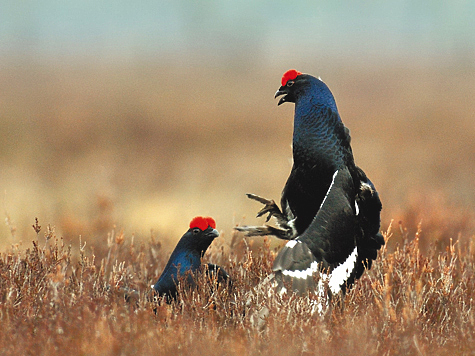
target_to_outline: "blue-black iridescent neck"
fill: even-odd
[[[341,149],[339,142],[337,130],[341,123],[334,98],[327,85],[318,79],[312,77],[312,79],[307,87],[296,97],[295,104],[294,129],[293,138],[293,156],[295,164],[318,165],[325,165],[338,166],[340,162]],[[331,115],[332,111],[336,115]]]

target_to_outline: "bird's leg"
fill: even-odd
[[[249,226],[235,227],[236,230],[246,233],[247,236],[265,236],[272,235],[278,238],[288,240],[293,239],[293,229],[289,226],[289,222],[277,205],[274,200],[269,200],[253,194],[247,194],[248,198],[253,199],[265,205],[257,214],[257,218],[267,214],[266,221],[267,223],[271,217],[275,218],[279,228],[273,227],[268,225],[260,226]]]
[[[267,225],[262,226],[243,226],[235,227],[236,230],[244,233],[248,236],[274,236],[281,239],[288,240],[294,238],[288,233],[292,231],[282,229]]]

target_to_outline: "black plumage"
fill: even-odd
[[[189,229],[181,238],[171,255],[160,277],[156,283],[152,288],[161,296],[165,296],[175,298],[177,291],[177,285],[181,279],[190,286],[194,286],[193,274],[204,269],[206,273],[217,274],[217,278],[218,282],[224,282],[228,280],[228,274],[220,267],[210,263],[205,268],[201,263],[201,259],[209,246],[215,238],[219,236],[214,219],[207,217],[195,217],[190,223]]]
[[[281,250],[275,260],[273,268],[278,291],[285,291],[288,286],[293,290],[302,294],[310,290],[318,289],[318,293],[322,293],[323,285],[328,286],[330,293],[337,293],[353,283],[377,257],[377,252],[385,242],[380,232],[380,213],[382,205],[374,185],[354,162],[349,131],[341,121],[333,95],[324,82],[310,75],[289,69],[282,78],[282,85],[274,95],[280,98],[278,105],[287,102],[295,103],[293,142],[293,166],[281,196],[281,210],[274,201],[251,194],[247,196],[264,204],[258,216],[267,214],[267,221],[274,216],[278,227],[268,226],[245,226],[236,228],[250,236],[272,235],[289,241]]]

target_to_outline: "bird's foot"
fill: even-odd
[[[290,226],[288,220],[277,205],[274,200],[269,200],[254,194],[246,194],[249,199],[255,200],[265,205],[257,214],[257,218],[267,214],[266,221],[267,223],[271,217],[275,217],[278,227],[268,226],[270,225],[258,226],[246,226],[236,227],[235,229],[246,234],[246,236],[274,236],[281,239],[288,240],[294,238],[293,234],[294,234],[293,230]]]
[[[266,214],[269,215],[265,218],[267,223],[271,217],[275,217],[277,222],[279,226],[288,226],[288,220],[283,214],[280,209],[277,205],[274,200],[269,200],[265,198],[261,197],[257,195],[248,193],[246,194],[249,199],[255,200],[265,205],[257,214],[257,217],[260,217]]]

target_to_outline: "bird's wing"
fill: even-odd
[[[373,184],[359,167],[356,167],[356,170],[360,184],[357,190],[356,198],[356,202],[358,209],[358,214],[357,216],[362,232],[358,241],[360,259],[361,258],[364,263],[366,268],[370,269],[373,260],[375,260],[377,256],[377,252],[385,243],[384,239],[380,232],[380,214],[382,206],[379,196]]]
[[[212,277],[216,277],[218,283],[222,283],[224,284],[229,282],[230,284],[231,280],[227,272],[221,267],[211,263],[206,263],[208,264],[203,266],[205,266],[205,271],[208,275]]]
[[[275,259],[273,269],[276,273],[277,281],[281,280],[283,284],[292,285],[292,290],[302,293],[315,287],[313,276],[315,272],[327,269],[331,291],[338,291],[350,276],[355,268],[357,261],[356,239],[359,231],[355,214],[355,206],[353,180],[347,168],[343,167],[334,173],[332,182],[318,212],[309,226],[297,239],[289,241],[283,248]]]

